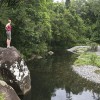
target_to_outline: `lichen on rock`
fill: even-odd
[[[30,73],[27,66],[25,62],[21,56],[20,52],[14,47],[8,48],[1,48],[0,46],[0,73],[2,77],[1,79],[2,79],[14,88],[17,93],[21,95],[26,94],[29,90],[30,92],[31,86],[31,82]]]

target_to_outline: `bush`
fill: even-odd
[[[93,51],[97,51],[98,45],[97,43],[91,43],[90,45],[91,49],[89,50]]]

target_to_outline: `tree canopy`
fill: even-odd
[[[6,41],[5,26],[9,17],[12,21],[12,45],[13,45],[20,50],[22,54],[26,56],[30,56],[32,53],[36,53],[40,54],[48,51],[58,47],[63,48],[67,48],[71,47],[75,45],[84,45],[88,44],[92,42],[100,43],[100,34],[99,36],[100,28],[100,9],[99,5],[100,1],[98,0],[66,0],[66,2],[53,2],[53,0],[0,0],[0,46],[6,47]]]

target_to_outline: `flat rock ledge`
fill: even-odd
[[[82,66],[76,66],[74,65],[72,66],[73,70],[74,71],[82,77],[86,79],[95,83],[99,83],[100,85],[100,74],[95,73],[96,70],[100,70],[100,68],[99,68],[95,66],[88,65]]]

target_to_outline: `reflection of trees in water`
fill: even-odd
[[[66,93],[66,100],[72,100],[71,92],[67,90]]]
[[[56,89],[55,89],[53,93],[51,98],[53,98],[50,100],[58,100],[58,98],[61,100],[66,100],[64,99],[68,100],[72,100],[71,92],[69,91],[67,91],[63,88],[58,88]]]
[[[96,100],[100,100],[100,94],[98,93],[96,93],[92,92],[93,96],[93,99]]]
[[[53,92],[54,94],[54,89],[57,88],[65,88],[66,92],[66,97],[70,99],[67,100],[72,100],[71,93],[72,91],[72,93],[77,95],[78,94],[83,92],[85,87],[86,90],[93,90],[93,93],[97,93],[98,95],[97,99],[96,97],[94,94],[93,97],[96,98],[95,100],[100,100],[99,93],[100,95],[100,86],[99,84],[91,83],[90,81],[86,81],[88,80],[82,78],[76,74],[72,71],[71,66],[75,59],[75,55],[66,54],[62,56],[60,55],[55,56],[55,55],[49,57],[45,59],[40,59],[42,60],[36,61],[34,64],[32,61],[32,66],[30,62],[28,66],[31,66],[32,70],[31,68],[32,84],[32,94],[33,98],[31,99],[36,100],[50,100],[50,98],[52,94]]]

